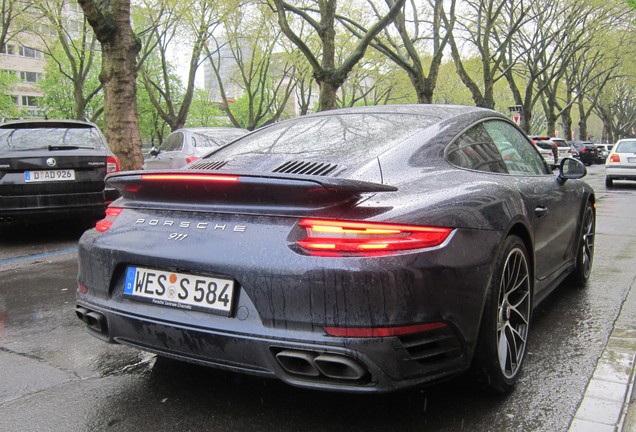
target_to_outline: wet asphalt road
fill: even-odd
[[[593,276],[586,290],[563,286],[542,303],[535,312],[527,362],[517,389],[507,397],[489,396],[462,377],[431,387],[389,395],[369,396],[324,393],[297,389],[276,381],[257,379],[162,359],[125,347],[106,344],[88,335],[74,313],[77,242],[83,227],[44,227],[0,232],[0,431],[226,431],[247,430],[270,431],[566,431],[636,275],[636,183],[623,183],[608,191],[603,184],[604,166],[591,166],[587,179],[597,192],[597,237]]]

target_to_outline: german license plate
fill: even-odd
[[[168,307],[209,312],[229,316],[232,310],[234,291],[234,281],[220,278],[174,272],[165,271],[133,266],[127,267],[123,293],[124,297],[130,298]]]
[[[66,181],[71,181],[75,180],[75,171],[72,169],[66,169],[64,170],[49,170],[27,171],[26,170],[24,174],[26,183],[37,182],[43,182]]]
[[[636,158],[632,157],[628,157],[627,159],[628,163],[636,163]]]

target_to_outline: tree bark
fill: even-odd
[[[102,66],[100,78],[104,88],[105,106],[104,110],[105,134],[110,148],[120,160],[123,170],[140,169],[143,162],[141,143],[137,114],[136,89],[136,59],[140,49],[140,42],[132,30],[130,18],[130,0],[110,0],[110,2],[98,2],[94,0],[77,0],[102,46]]]

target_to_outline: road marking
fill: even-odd
[[[49,252],[36,254],[19,257],[0,260],[0,265],[8,264],[17,262],[21,261],[37,259],[66,253],[77,252],[78,248],[74,247],[72,248],[65,249]]]

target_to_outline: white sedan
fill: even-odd
[[[636,181],[636,138],[619,140],[613,148],[606,160],[606,187],[612,187],[614,180],[629,180]]]

